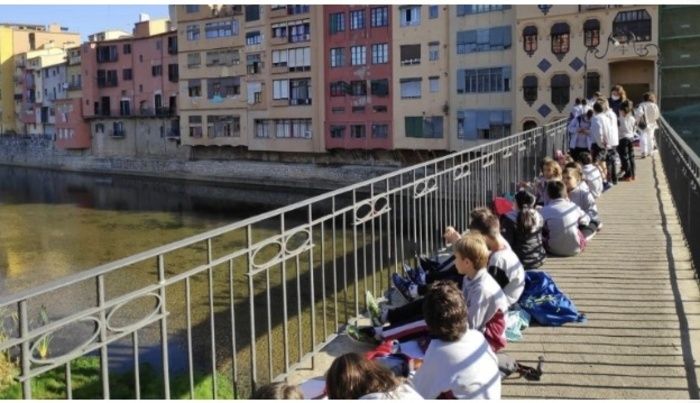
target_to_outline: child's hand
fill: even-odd
[[[461,238],[461,236],[459,232],[457,232],[455,228],[451,226],[448,226],[445,231],[443,235],[446,242],[446,243],[451,244],[455,243],[455,242]]]

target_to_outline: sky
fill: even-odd
[[[80,32],[83,41],[87,40],[88,35],[108,29],[119,29],[131,33],[134,23],[138,22],[139,13],[149,14],[152,19],[168,17],[168,8],[167,4],[153,5],[26,5],[8,5],[2,4],[0,8],[0,23],[5,22],[38,24],[45,25],[56,23],[68,28],[70,32]]]

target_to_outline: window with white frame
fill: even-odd
[[[344,65],[344,48],[331,48],[330,51],[330,66],[333,67],[340,67]]]
[[[290,72],[295,71],[309,71],[311,68],[311,56],[310,47],[305,47],[301,48],[296,48],[288,49],[287,65]]]
[[[429,83],[430,91],[431,93],[435,93],[439,92],[439,76],[433,76],[429,77]]]
[[[402,99],[412,99],[421,98],[421,88],[422,78],[407,78],[400,80],[400,90]]]
[[[372,138],[387,138],[389,130],[388,129],[388,124],[372,124]]]
[[[254,121],[255,131],[255,138],[270,138],[271,134],[271,121],[267,119],[257,119]]]
[[[371,27],[379,27],[388,26],[388,6],[383,6],[381,7],[377,7],[371,8],[370,15],[371,13]]]
[[[310,41],[311,34],[310,29],[310,20],[309,19],[301,21],[293,22],[289,23],[289,41],[293,43]]]
[[[234,76],[232,77],[220,77],[207,79],[207,97],[211,100],[215,100],[225,98],[231,98],[240,94],[240,76]]]
[[[430,7],[429,5],[429,17],[430,19],[434,19],[438,18],[439,10],[439,6],[435,5],[431,5]]]
[[[352,30],[363,29],[365,25],[365,10],[364,9],[360,10],[354,10],[350,11],[350,29]]]
[[[207,115],[207,135],[209,138],[226,137],[240,137],[240,117],[228,115]]]
[[[271,28],[272,32],[271,33],[273,38],[284,38],[286,39],[288,35],[287,28],[287,23],[278,23],[276,24],[272,24]]]
[[[228,21],[221,21],[209,23],[205,23],[205,35],[207,39],[212,39],[216,38],[229,37],[237,35],[239,30],[239,25],[237,20],[230,20]]]
[[[362,65],[366,64],[366,47],[364,46],[352,46],[351,49],[351,64],[354,65]]]
[[[193,25],[188,25],[186,29],[186,37],[188,41],[191,41],[198,40],[200,36],[200,28],[198,24],[191,24]]]
[[[389,59],[388,50],[388,43],[381,43],[377,44],[371,44],[372,56],[372,64],[383,64],[388,63],[388,57]]]
[[[202,125],[202,116],[198,115],[192,115],[194,116],[189,116],[188,120],[189,126],[189,136],[195,138],[201,138],[203,134]]]
[[[262,34],[258,31],[254,31],[246,33],[246,44],[247,46],[251,46],[258,45],[262,43]]]
[[[400,27],[415,26],[420,25],[420,16],[421,6],[417,5],[410,6],[404,6],[399,8],[400,16]]]
[[[188,68],[196,68],[201,66],[201,54],[202,53],[198,52],[187,53],[187,62]]]
[[[334,13],[330,14],[329,19],[330,29],[330,33],[333,34],[344,31],[345,29],[345,24],[344,19],[345,15],[342,11],[338,13]]]
[[[273,50],[272,53],[272,59],[273,67],[285,67],[287,66],[288,58],[288,53],[286,49],[282,50]]]
[[[353,138],[365,138],[366,136],[366,126],[364,125],[351,125],[350,128],[350,137]]]
[[[276,100],[289,99],[289,80],[273,80],[273,99]]]
[[[434,61],[439,60],[439,42],[431,42],[428,44],[429,48],[429,59],[430,61]]]

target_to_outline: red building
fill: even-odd
[[[68,98],[55,101],[56,118],[55,122],[56,131],[55,144],[58,149],[88,149],[91,145],[91,137],[88,123],[83,119],[82,102],[82,98]]]
[[[326,149],[392,149],[392,98],[390,90],[392,80],[391,39],[391,7],[386,5],[364,6],[324,5],[324,69],[325,119],[324,128]]]

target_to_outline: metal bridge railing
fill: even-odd
[[[659,119],[658,147],[670,190],[696,271],[700,269],[700,158],[672,128],[664,118]]]
[[[0,352],[16,360],[23,398],[32,398],[37,378],[59,371],[65,398],[73,398],[73,367],[80,357],[93,358],[103,397],[142,398],[142,384],[157,377],[162,395],[145,397],[193,397],[202,374],[211,376],[211,397],[217,398],[224,383],[239,397],[248,397],[256,385],[283,377],[330,342],[347,322],[363,310],[366,289],[376,294],[389,285],[391,273],[400,270],[402,261],[420,253],[429,253],[440,248],[443,229],[448,225],[466,229],[471,208],[488,204],[496,195],[514,191],[519,181],[537,176],[539,160],[566,146],[566,121],[560,121],[384,175],[86,271],[22,292],[0,298],[0,308],[6,312],[6,338],[0,340]],[[131,396],[116,395],[117,382],[127,382]],[[144,376],[144,365],[153,370]],[[173,392],[184,385],[185,392]]]

